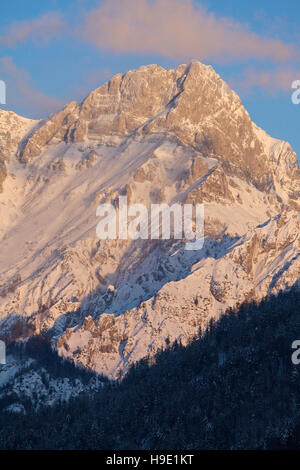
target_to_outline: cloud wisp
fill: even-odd
[[[235,88],[249,93],[253,92],[255,88],[259,88],[271,95],[282,92],[286,92],[290,93],[292,82],[300,78],[300,68],[296,69],[286,65],[285,67],[277,68],[270,70],[258,70],[253,67],[246,68],[240,76],[230,80],[230,84]]]
[[[117,53],[148,54],[156,54],[175,59],[185,59],[194,58],[222,63],[229,61],[242,61],[251,59],[268,60],[277,62],[290,60],[295,54],[293,47],[278,40],[263,37],[248,30],[246,26],[225,18],[218,18],[212,13],[207,12],[201,5],[194,5],[191,0],[128,0],[105,0],[99,8],[87,13],[84,24],[80,29],[80,33],[84,39],[100,48]]]
[[[231,81],[232,86],[238,90],[251,92],[258,87],[270,93],[274,93],[290,90],[291,82],[300,77],[295,72],[299,63],[299,51],[292,45],[281,40],[261,35],[250,30],[248,26],[227,18],[220,18],[192,0],[102,0],[96,9],[86,11],[84,6],[82,15],[75,15],[75,21],[71,27],[71,19],[57,11],[48,12],[37,18],[12,23],[4,29],[0,30],[0,47],[14,48],[28,42],[43,45],[58,37],[61,41],[71,39],[70,44],[90,44],[102,50],[125,55],[139,55],[145,57],[155,55],[178,61],[187,62],[195,58],[206,63],[223,64],[239,63],[243,67],[247,67],[247,62],[255,63],[255,67],[247,68]],[[5,79],[9,85],[10,105],[25,110],[29,114],[40,117],[59,108],[63,103],[58,99],[47,95],[35,89],[31,78],[26,70],[18,68],[11,57],[2,57],[0,61],[0,78]],[[84,81],[70,85],[66,97],[81,98],[105,79],[110,78],[111,72],[104,67],[96,73],[88,69]],[[266,69],[262,71],[262,62]]]
[[[38,18],[24,21],[15,21],[7,28],[2,33],[0,30],[0,44],[9,47],[13,47],[26,41],[32,40],[38,43],[42,42],[46,43],[59,34],[65,29],[66,25],[61,14],[58,12],[48,12]]]

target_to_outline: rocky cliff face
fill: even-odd
[[[2,192],[2,186],[5,179],[7,175],[6,163],[9,159],[17,150],[19,144],[22,140],[34,127],[38,125],[39,122],[28,119],[19,116],[12,112],[0,111],[0,192]]]
[[[211,67],[195,61],[188,66],[182,65],[173,70],[165,70],[158,66],[154,65],[114,76],[111,81],[91,93],[80,106],[72,102],[59,113],[45,123],[26,143],[20,153],[20,159],[25,162],[39,155],[41,148],[51,142],[79,142],[89,139],[98,141],[100,136],[148,135],[162,133],[166,135],[173,134],[185,144],[190,146],[205,156],[212,156],[236,166],[259,188],[268,190],[276,185],[283,187],[285,182],[277,178],[279,172],[297,179],[299,185],[299,173],[297,157],[288,144],[268,139],[252,122],[247,112],[242,105],[240,99],[214,71]],[[290,195],[296,199],[300,196],[290,187]]]
[[[296,284],[300,274],[299,215],[300,182],[297,156],[287,143],[271,138],[253,123],[237,96],[211,68],[196,62],[168,71],[154,65],[117,75],[109,82],[91,93],[81,104],[70,103],[59,113],[42,122],[28,125],[30,129],[18,135],[9,128],[4,143],[9,159],[4,191],[0,196],[1,235],[0,272],[0,335],[7,340],[21,340],[35,333],[48,330],[61,355],[70,357],[85,366],[114,377],[124,373],[132,362],[149,355],[176,339],[186,342],[212,319],[246,300],[261,298]],[[130,203],[203,203],[205,207],[205,244],[200,251],[186,251],[181,240],[98,240],[96,234],[96,207],[101,202],[116,202],[119,195],[126,195]],[[14,145],[7,146],[9,133],[13,135]]]

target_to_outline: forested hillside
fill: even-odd
[[[300,366],[294,365],[291,360],[293,340],[300,339],[300,293],[295,290],[268,299],[257,305],[253,303],[242,305],[237,312],[229,311],[215,325],[211,322],[208,331],[204,332],[187,347],[176,344],[155,356],[155,363],[150,364],[145,360],[133,367],[121,382],[109,382],[93,396],[86,393],[68,403],[42,408],[37,414],[27,402],[25,414],[0,413],[0,449],[228,449],[291,448],[300,447],[299,441],[300,417],[299,409],[300,399]],[[46,361],[47,353],[45,349],[41,361]]]

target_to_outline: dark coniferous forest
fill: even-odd
[[[211,322],[208,330],[202,333],[186,348],[177,343],[157,355],[154,364],[144,360],[134,366],[123,380],[118,382],[107,381],[104,387],[93,396],[83,393],[79,398],[35,411],[29,401],[23,401],[27,414],[16,414],[0,411],[0,449],[103,449],[107,450],[136,449],[166,449],[170,450],[215,449],[289,449],[300,448],[300,366],[292,363],[292,342],[300,337],[300,293],[295,290],[269,298],[258,304],[252,303],[242,305],[238,311],[230,311],[215,323]],[[58,359],[45,340],[37,338],[32,340],[26,353],[35,356],[37,349],[40,363],[54,374],[90,376],[88,372],[80,371],[71,364]],[[0,406],[3,411],[7,404],[3,398]]]

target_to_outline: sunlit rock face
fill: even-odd
[[[0,192],[2,192],[3,187],[3,183],[7,175],[6,163],[9,159],[17,150],[19,144],[22,140],[32,129],[38,125],[38,121],[27,119],[17,115],[13,112],[0,110]]]
[[[114,377],[124,374],[132,363],[157,351],[176,339],[186,344],[201,328],[205,329],[211,318],[217,318],[229,308],[289,288],[297,282],[300,273],[299,240],[299,171],[297,157],[288,143],[272,138],[253,123],[237,95],[210,67],[196,61],[169,71],[154,64],[117,76],[88,95],[82,103],[71,102],[58,113],[43,121],[30,121],[10,113],[0,114],[0,184],[4,189],[0,195],[1,237],[0,268],[0,337],[8,341],[20,341],[34,334],[47,331],[61,354],[87,367]],[[99,203],[112,203],[116,208],[119,196],[126,196],[129,203],[143,203],[149,208],[152,203],[202,203],[205,208],[205,243],[200,251],[186,251],[181,240],[99,240],[96,235],[96,210]]]

